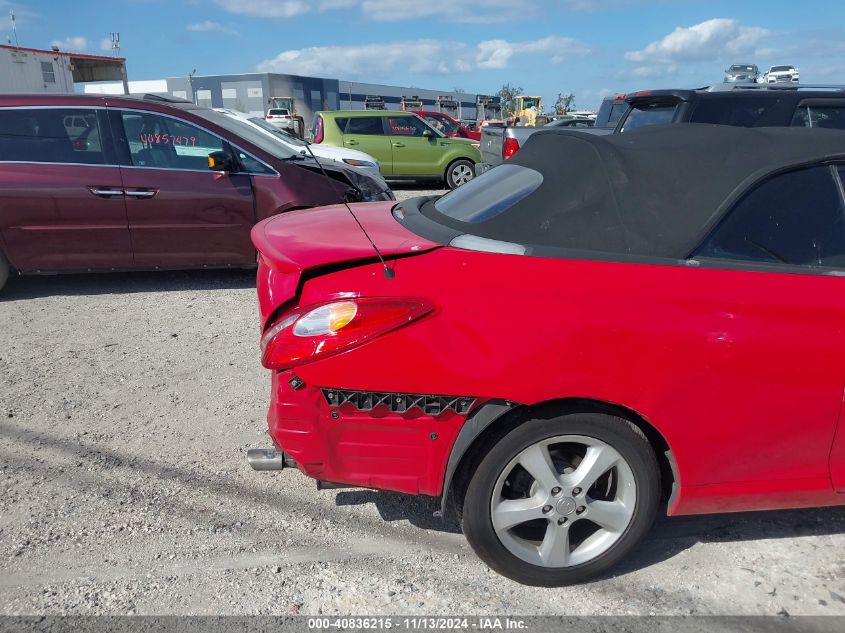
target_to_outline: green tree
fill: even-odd
[[[509,115],[516,111],[516,97],[523,94],[523,87],[513,86],[508,83],[502,86],[502,87],[496,94],[496,96],[500,97],[502,102],[502,109],[503,115]]]
[[[575,97],[573,93],[565,94],[559,93],[555,106],[555,114],[566,114],[568,111],[576,109],[574,101]]]

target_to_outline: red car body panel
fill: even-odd
[[[398,415],[385,409],[364,413],[344,404],[335,419],[319,388],[476,397],[476,407],[491,398],[529,405],[564,399],[587,399],[625,407],[653,426],[667,442],[678,471],[670,515],[842,504],[845,498],[833,490],[842,488],[845,439],[837,428],[845,384],[845,296],[842,277],[706,269],[686,266],[538,258],[434,247],[414,255],[412,235],[386,212],[386,205],[374,205],[359,215],[377,243],[392,255],[406,254],[391,262],[396,278],[386,279],[380,264],[359,261],[321,275],[318,269],[300,279],[302,271],[350,257],[332,237],[317,235],[330,209],[289,215],[260,224],[252,234],[261,253],[258,289],[264,325],[274,312],[351,296],[423,297],[436,304],[434,313],[344,353],[273,374],[269,427],[274,442],[295,457],[301,470],[312,477],[349,484],[431,495],[443,494],[444,469],[465,417],[450,413],[435,418],[416,411]],[[353,232],[354,257],[367,257],[368,242]],[[287,382],[295,374],[305,385],[296,391]]]
[[[200,264],[249,266],[255,259],[248,234],[256,221],[251,176],[237,174],[223,175],[212,172],[192,172],[150,168],[121,168],[123,186],[129,191],[155,192],[151,198],[127,198],[126,203],[134,264],[141,267],[174,267]]]
[[[450,132],[443,130],[446,135],[452,137],[464,138],[473,140],[480,141],[481,137],[480,131],[476,131],[470,130],[464,126],[458,121],[446,114],[441,112],[420,110],[413,111],[413,113],[425,119],[429,117],[441,119],[445,123],[457,126],[457,132]]]
[[[3,235],[4,249],[13,265],[20,270],[97,269],[127,268],[133,265],[126,208],[123,197],[98,197],[90,189],[120,190],[121,186],[119,167],[86,165],[2,164],[0,171],[0,231]]]
[[[58,164],[34,162],[0,163],[0,251],[19,272],[93,270],[201,266],[253,266],[256,254],[249,233],[257,221],[288,210],[336,203],[349,185],[333,180],[327,183],[324,175],[278,159],[243,139],[188,110],[178,110],[157,102],[117,97],[74,95],[5,95],[0,98],[0,107],[104,108],[162,113],[198,125],[243,149],[273,168],[279,175],[220,174],[212,172],[102,165]],[[92,193],[91,188],[154,192],[153,197],[100,197]]]
[[[367,261],[376,257],[373,247],[345,206],[334,206],[290,212],[284,225],[270,221],[260,223],[252,230],[252,239],[257,249],[265,255],[263,268],[258,272],[259,307],[263,325],[275,310],[292,298],[302,272],[342,262]],[[380,252],[385,256],[424,252],[441,246],[405,229],[394,220],[390,212],[393,202],[357,204],[349,205],[358,218],[366,223],[368,235],[379,245]]]

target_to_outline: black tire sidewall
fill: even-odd
[[[8,262],[5,258],[1,251],[0,254],[0,290],[1,292],[6,283],[10,274],[10,268]]]
[[[522,584],[541,586],[560,586],[582,582],[608,570],[628,554],[647,533],[656,515],[660,494],[660,475],[654,452],[642,432],[626,420],[611,415],[596,413],[576,413],[552,418],[528,420],[500,439],[483,459],[474,473],[467,490],[463,507],[463,527],[465,535],[478,556],[497,572]],[[566,568],[544,568],[527,563],[508,551],[500,541],[493,529],[490,514],[490,502],[494,486],[503,469],[520,451],[537,442],[558,435],[581,435],[596,438],[608,444],[618,451],[631,467],[637,487],[637,498],[633,518],[624,533],[608,550],[589,562]]]
[[[474,169],[474,165],[469,159],[458,159],[449,164],[446,171],[445,182],[450,191],[456,189],[459,185],[455,184],[452,178],[452,171],[459,165],[464,164],[472,170]],[[475,177],[474,174],[470,180]]]

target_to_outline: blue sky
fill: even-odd
[[[186,75],[196,68],[199,75],[267,70],[447,90],[462,88],[472,93],[493,94],[506,82],[521,86],[527,94],[541,94],[551,105],[559,92],[574,93],[578,107],[595,107],[605,94],[660,87],[695,87],[721,81],[723,68],[734,62],[755,63],[762,67],[792,63],[801,69],[803,83],[845,83],[845,1],[817,0],[804,6],[793,1],[593,0],[91,0],[0,0],[0,36],[11,34],[8,10],[16,10],[19,45],[39,48],[57,44],[65,49],[102,54],[110,32],[119,31],[130,80]]]

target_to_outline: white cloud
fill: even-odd
[[[506,69],[514,57],[527,55],[552,56],[552,61],[562,61],[569,56],[586,54],[589,50],[584,44],[572,38],[549,36],[533,42],[511,42],[504,40],[482,41],[474,47],[458,42],[425,39],[345,46],[324,46],[284,51],[274,58],[262,62],[256,67],[259,72],[286,72],[298,74],[347,78],[367,78],[376,79],[397,71],[420,74],[466,73],[481,69]]]
[[[572,38],[555,36],[549,36],[538,40],[526,42],[509,42],[505,40],[493,40],[483,41],[478,44],[478,52],[476,59],[478,67],[484,69],[500,69],[507,68],[511,59],[514,55],[533,54],[540,56],[551,56],[551,63],[559,64],[569,56],[582,56],[589,53],[589,48],[581,42]]]
[[[533,6],[521,6],[511,0],[422,0],[418,2],[411,0],[214,0],[216,4],[230,13],[267,18],[290,18],[316,11],[326,11],[344,9],[357,9],[365,19],[384,22],[394,22],[427,19],[466,23],[502,23],[541,15],[539,9]]]
[[[112,52],[112,40],[109,38],[104,38],[100,40],[99,48],[101,51],[105,51]]]
[[[349,46],[326,46],[284,51],[272,59],[261,62],[256,69],[262,72],[288,72],[305,75],[351,77],[374,77],[387,74],[400,67],[406,72],[421,73],[440,73],[469,72],[472,68],[466,46],[462,44],[435,40],[407,41],[378,43]]]
[[[196,32],[213,32],[234,35],[239,35],[238,31],[231,28],[210,20],[194,24],[190,24],[185,28],[189,31]]]
[[[81,52],[86,50],[88,45],[86,38],[81,36],[69,36],[61,40],[54,40],[51,42],[51,46],[56,46],[65,51],[74,51]]]
[[[755,49],[770,33],[767,29],[759,27],[748,27],[740,25],[736,20],[716,18],[688,27],[679,27],[660,40],[649,44],[641,50],[625,52],[625,58],[629,61],[648,64],[659,63],[671,63],[695,61],[710,62],[728,58],[734,59],[754,53]]]
[[[452,22],[471,23],[480,23],[505,22],[537,15],[537,8],[511,0],[425,0],[418,2],[410,0],[362,0],[360,9],[365,17],[376,21],[395,22],[430,18]]]
[[[310,4],[304,0],[214,0],[220,7],[231,13],[256,17],[273,18],[289,18],[309,12],[312,8]]]

